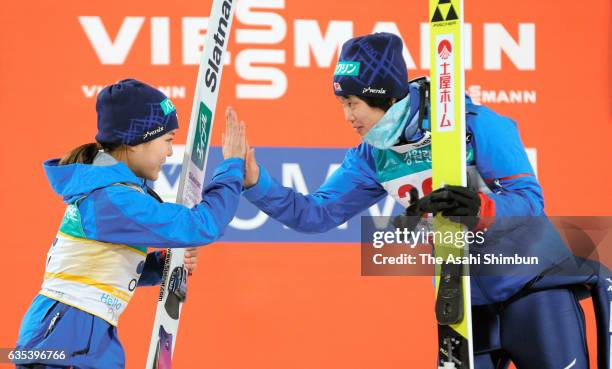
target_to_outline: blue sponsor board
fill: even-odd
[[[265,214],[245,199],[241,200],[236,216],[220,241],[240,242],[360,242],[360,216],[394,215],[401,213],[401,206],[388,197],[347,222],[347,223],[322,234],[304,234],[290,229]],[[293,188],[302,193],[314,193],[330,174],[341,164],[347,149],[311,148],[285,148],[277,147],[263,148],[257,147],[256,156],[259,163],[265,167],[272,177],[285,186]],[[175,193],[180,178],[181,164],[175,163],[164,164],[160,177],[154,186],[156,190],[171,188]],[[205,184],[209,183],[212,174],[216,166],[222,159],[220,147],[211,147],[206,171]],[[163,186],[159,185],[163,181]]]

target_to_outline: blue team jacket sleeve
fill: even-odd
[[[138,281],[137,287],[148,286],[155,286],[160,284],[161,282],[165,258],[160,251],[156,251],[148,253],[144,265],[143,270]]]
[[[120,185],[110,186],[94,192],[79,205],[84,231],[88,238],[104,242],[159,248],[173,248],[197,246],[211,243],[220,237],[236,212],[243,184],[244,170],[244,161],[240,159],[228,159],[221,163],[217,168],[209,185],[204,188],[202,202],[190,209],[182,205],[170,203],[160,203],[148,195],[129,187]]]
[[[495,203],[495,213],[484,215],[507,216],[527,216],[543,214],[544,205],[542,191],[529,160],[515,123],[510,119],[499,115],[485,107],[470,105],[467,110],[475,114],[468,114],[468,129],[472,131],[474,152],[477,169],[493,193],[486,195]]]
[[[346,155],[341,166],[333,173],[315,193],[304,195],[290,188],[284,187],[271,177],[264,168],[260,165],[260,178],[256,185],[243,192],[244,196],[256,206],[270,216],[291,228],[301,232],[312,233],[324,232],[344,223],[349,219],[375,203],[386,195],[384,188],[377,181],[370,162],[364,155],[369,155],[366,147],[362,145],[349,151]]]

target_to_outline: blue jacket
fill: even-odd
[[[146,181],[138,177],[123,163],[119,162],[113,165],[94,165],[82,164],[58,165],[60,159],[50,159],[43,164],[50,183],[55,192],[63,197],[65,203],[70,204],[78,201],[78,206],[85,235],[89,239],[105,242],[124,244],[137,247],[170,248],[198,246],[211,243],[218,239],[233,217],[237,208],[243,179],[244,163],[242,159],[227,159],[217,167],[210,184],[203,189],[203,201],[191,209],[178,204],[159,202],[147,193]],[[148,254],[138,286],[155,285],[161,283],[161,270],[164,261],[160,252],[153,252]],[[140,192],[128,186],[117,186],[118,183],[140,187],[144,192]]]
[[[160,248],[180,248],[208,244],[218,239],[235,214],[240,197],[244,173],[244,160],[233,158],[224,161],[218,166],[211,181],[203,190],[202,202],[190,209],[182,205],[171,203],[161,203],[146,194],[146,184],[144,180],[136,176],[125,164],[120,162],[114,165],[100,166],[84,164],[58,165],[59,159],[54,159],[44,162],[44,168],[50,183],[55,192],[63,197],[65,203],[70,204],[84,197],[78,204],[84,231],[87,238],[103,242],[126,244],[132,246]],[[127,186],[116,186],[117,182],[140,187],[145,194]]]

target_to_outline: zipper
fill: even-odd
[[[55,326],[55,325],[61,316],[61,314],[60,312],[56,312],[56,313],[51,320],[47,329],[44,334],[43,338],[47,338],[48,336],[52,331]]]

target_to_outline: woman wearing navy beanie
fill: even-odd
[[[147,185],[147,181],[156,179],[167,157],[172,156],[172,143],[178,124],[176,109],[170,100],[157,89],[135,79],[126,79],[105,87],[98,95],[96,104],[98,131],[95,142],[77,147],[62,158],[45,161],[44,167],[51,186],[67,205],[61,224],[48,254],[43,285],[23,318],[16,350],[63,352],[46,360],[19,360],[18,368],[40,368],[119,369],[125,366],[125,354],[117,335],[117,324],[137,286],[160,284],[164,257],[163,251],[147,253],[147,248],[188,248],[185,254],[186,269],[192,272],[196,266],[197,246],[209,244],[219,238],[235,214],[243,185],[246,144],[244,125],[233,122],[227,126],[223,141],[223,161],[217,167],[210,184],[203,189],[203,201],[192,208],[172,203],[164,203]]]

